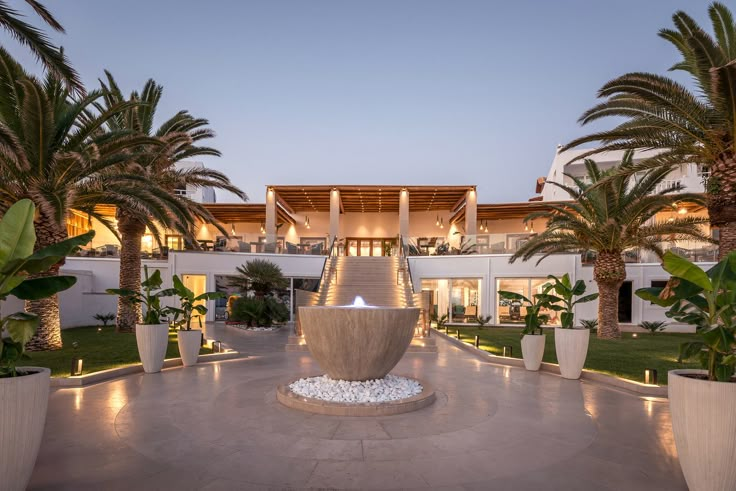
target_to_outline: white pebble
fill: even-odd
[[[290,390],[297,395],[333,402],[348,403],[352,404],[388,402],[412,397],[422,392],[423,388],[421,384],[415,380],[392,375],[388,375],[382,379],[363,381],[354,381],[334,380],[325,375],[316,377],[302,378],[289,385]]]

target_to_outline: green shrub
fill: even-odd
[[[639,327],[649,331],[651,334],[655,334],[660,331],[663,331],[668,324],[667,322],[661,321],[644,321],[639,324]]]
[[[274,322],[285,322],[289,317],[289,311],[286,305],[272,297],[259,298],[251,297],[241,297],[233,301],[232,310],[229,319],[231,321],[246,323],[250,327],[268,327],[272,326]]]

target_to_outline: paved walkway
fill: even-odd
[[[342,418],[308,414],[282,407],[275,399],[275,386],[297,377],[318,374],[320,370],[308,354],[282,352],[287,333],[244,333],[220,326],[210,333],[253,355],[248,359],[167,370],[160,374],[136,375],[86,388],[55,390],[50,397],[46,430],[30,489],[160,490],[301,489],[407,489],[512,490],[672,490],[686,489],[675,453],[667,402],[652,401],[603,387],[519,369],[488,364],[438,339],[439,354],[407,354],[393,372],[430,380],[439,391],[436,404],[411,414],[374,418]]]

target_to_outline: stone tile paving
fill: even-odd
[[[208,326],[209,334],[252,356],[246,359],[167,370],[159,374],[140,374],[81,389],[61,389],[52,391],[44,440],[29,489],[182,490],[271,489],[492,489],[497,490],[686,489],[677,460],[666,401],[653,401],[596,385],[485,363],[439,340],[439,354],[406,354],[393,373],[426,379],[436,387],[439,396],[434,405],[410,414],[372,418],[320,416],[285,408],[275,400],[275,386],[300,376],[317,375],[320,369],[307,353],[283,353],[287,333],[250,333],[220,326]]]

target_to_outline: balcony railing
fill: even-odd
[[[679,241],[676,243],[663,243],[662,247],[664,251],[670,251],[693,262],[718,262],[718,246],[707,242],[691,241]],[[661,259],[653,252],[634,249],[624,251],[624,261],[627,263],[661,263]],[[582,253],[582,265],[592,266],[595,262],[596,256],[593,252]]]
[[[472,254],[513,254],[535,234],[529,231],[529,233],[482,234],[459,236],[455,238],[443,237],[405,237],[405,253],[409,256],[463,255]]]

